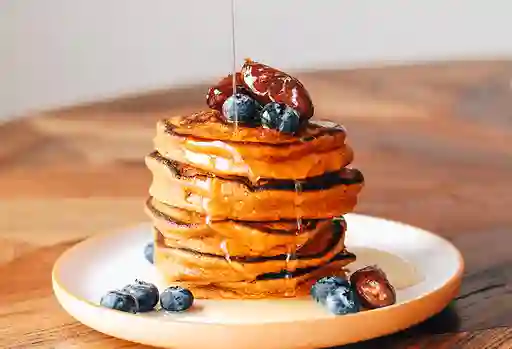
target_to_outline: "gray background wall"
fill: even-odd
[[[156,89],[209,79],[226,74],[231,69],[230,30],[230,0],[0,0],[0,119],[25,113],[32,109],[56,107],[150,89]],[[432,0],[428,1],[398,0],[237,0],[237,18],[238,58],[251,57],[279,67],[294,69],[305,67],[375,65],[452,58],[474,58],[512,55],[512,2],[505,0]]]

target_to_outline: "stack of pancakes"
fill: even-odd
[[[342,215],[352,211],[357,202],[357,196],[363,185],[363,176],[358,170],[345,167],[353,161],[353,152],[345,142],[346,134],[343,128],[333,124],[310,121],[297,135],[291,135],[261,128],[239,127],[223,122],[219,112],[212,110],[186,116],[178,116],[159,121],[154,141],[155,151],[146,157],[146,163],[153,176],[145,209],[153,221],[155,244],[155,264],[168,283],[187,287],[199,298],[253,298],[296,295],[306,285],[319,277],[341,271],[344,266],[355,259],[354,255],[346,251],[344,241],[346,227]]]

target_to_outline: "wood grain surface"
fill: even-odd
[[[416,66],[346,71],[319,71],[298,75],[310,91],[315,103],[317,117],[328,118],[345,124],[356,153],[356,165],[364,172],[367,182],[357,212],[399,220],[431,230],[449,239],[460,248],[466,260],[467,268],[460,296],[443,312],[422,324],[398,334],[354,345],[348,348],[512,348],[512,61],[489,61],[485,62],[455,62]],[[77,323],[61,309],[52,294],[50,273],[53,262],[65,249],[88,236],[131,226],[146,220],[141,207],[149,185],[149,172],[144,168],[143,157],[150,149],[156,120],[166,115],[190,112],[204,107],[204,96],[208,86],[196,86],[43,113],[35,113],[0,126],[0,298],[0,348],[144,348],[138,345],[108,337]]]

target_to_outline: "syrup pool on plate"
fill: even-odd
[[[370,265],[375,265],[384,271],[391,285],[398,290],[402,290],[420,283],[424,280],[424,276],[418,271],[412,263],[394,254],[369,247],[349,246],[351,252],[353,252],[357,257],[357,259],[346,267],[346,268],[350,274],[360,269]]]

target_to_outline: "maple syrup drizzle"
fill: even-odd
[[[235,0],[231,0],[231,38],[232,60],[232,79],[233,95],[235,95],[237,91],[236,76],[237,65],[236,62],[236,32],[235,15],[236,13]],[[229,265],[232,265],[231,257],[228,245],[225,239],[221,241],[220,248],[224,253],[224,257],[226,261]],[[236,100],[234,104],[235,120],[235,129],[234,133],[238,131],[238,113]],[[225,195],[220,188],[214,189],[215,195]],[[211,221],[211,217],[207,216],[206,218],[206,222],[210,227]]]
[[[285,278],[286,282],[285,287],[285,292],[284,296],[288,297],[292,297],[296,295],[296,285],[290,280],[297,268],[298,259],[297,256],[297,251],[298,247],[296,241],[291,245],[289,246],[285,263],[286,274]],[[295,202],[294,202],[296,214],[296,229],[295,233],[296,237],[300,236],[303,232],[303,224],[301,208],[302,202],[302,194],[303,190],[301,182],[296,180],[294,183],[295,185]]]
[[[285,284],[284,297],[292,297],[296,295],[296,288],[293,281],[291,279],[294,272],[297,268],[297,245],[296,242],[290,245],[287,253],[287,257],[285,261]],[[231,33],[232,63],[232,79],[233,95],[236,95],[237,91],[237,84],[236,75],[237,71],[236,48],[236,0],[231,0]],[[295,181],[295,187],[296,199],[295,201],[297,226],[295,234],[298,236],[302,234],[303,230],[302,214],[300,210],[302,198],[302,183],[299,181]],[[230,256],[227,244],[224,242],[221,247],[224,250],[226,261],[231,264]],[[238,132],[238,111],[236,101],[236,99],[234,104],[235,120],[235,132]]]
[[[236,3],[235,5],[236,0],[231,0],[231,32],[232,64],[232,79],[233,95],[236,95],[237,91],[236,72],[237,72],[236,49],[236,25],[235,21],[236,17]],[[239,129],[238,128],[238,113],[236,100],[234,104],[235,120],[235,130]]]

